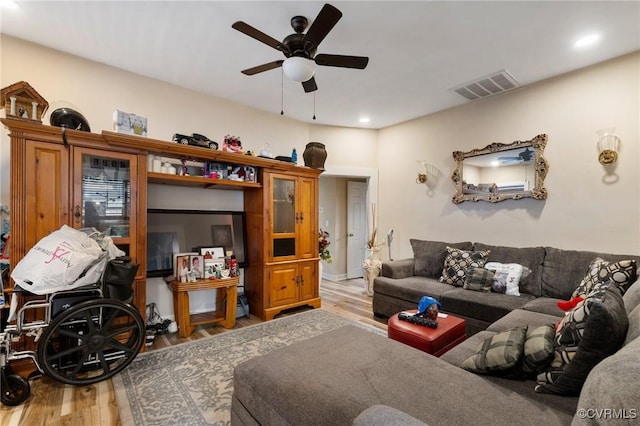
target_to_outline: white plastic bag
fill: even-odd
[[[59,291],[71,289],[98,282],[106,265],[107,260],[122,252],[116,248],[110,238],[106,245],[101,241],[104,248],[85,232],[64,225],[61,229],[53,232],[39,241],[13,269],[11,276],[17,285],[26,290],[39,295],[52,293]]]

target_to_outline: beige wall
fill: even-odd
[[[412,256],[409,238],[449,241],[466,240],[517,246],[534,246],[541,245],[627,254],[640,254],[640,107],[640,52],[602,64],[526,87],[381,130],[379,135],[380,229],[396,228],[392,249],[396,258]],[[519,139],[529,139],[540,133],[548,133],[549,140],[544,154],[550,166],[545,185],[549,194],[547,201],[526,200],[501,202],[496,204],[466,202],[457,206],[450,202],[454,189],[450,176],[454,166],[452,151],[484,147],[491,142],[507,143]],[[616,126],[616,133],[622,140],[620,155],[614,174],[609,176],[597,160],[596,130]],[[415,184],[416,160],[424,160],[433,166],[436,174],[428,186]]]
[[[257,110],[45,48],[2,35],[0,57],[0,88],[22,80],[29,82],[54,108],[71,104],[86,116],[94,133],[112,129],[112,111],[118,109],[147,116],[149,125],[149,137],[168,141],[175,132],[200,132],[218,141],[226,134],[239,135],[245,148],[257,150],[269,142],[275,155],[289,155],[293,147],[297,147],[300,164],[305,144],[313,140],[325,143],[328,153],[326,175],[335,177],[356,176],[366,178],[370,184],[370,199],[379,205],[379,229],[395,228],[392,250],[395,259],[411,256],[409,237],[449,241],[468,240],[517,246],[548,245],[557,247],[640,254],[640,52],[534,85],[377,131],[305,124],[274,113]],[[539,133],[548,133],[549,140],[545,155],[550,165],[546,186],[550,195],[547,201],[523,200],[498,203],[450,203],[454,188],[449,176],[453,168],[452,151],[483,147],[491,142],[510,142],[517,139],[528,139]],[[207,191],[204,198],[198,190],[163,190],[150,186],[149,207],[182,207],[230,209],[242,209],[242,197],[223,191]],[[595,131],[614,126],[623,144],[615,173],[618,180],[609,184],[604,168],[597,162]],[[9,204],[9,145],[4,127],[0,144],[0,203]],[[416,185],[414,176],[419,169],[416,159],[427,161],[431,166],[430,185]],[[335,239],[346,230],[345,219],[335,216]],[[155,286],[149,289],[150,300],[167,297]],[[333,267],[336,275],[343,273],[337,262]],[[340,252],[340,242],[332,247]]]

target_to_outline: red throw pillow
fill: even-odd
[[[571,310],[577,306],[580,301],[585,300],[583,296],[578,296],[573,298],[568,301],[563,301],[557,302],[558,307],[562,310],[566,312]]]

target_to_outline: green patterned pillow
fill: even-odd
[[[553,323],[535,328],[529,328],[524,346],[523,371],[526,373],[537,373],[545,370],[553,359],[554,355],[555,328]]]
[[[462,363],[462,367],[466,370],[481,374],[500,373],[508,371],[518,364],[523,354],[528,327],[526,326],[518,326],[497,334],[487,339],[480,344],[475,354],[468,358]]]
[[[467,251],[454,248],[447,246],[446,248],[447,252],[441,277],[438,281],[460,287],[464,285],[467,269],[474,267],[476,268],[483,267],[487,260],[490,251]]]
[[[466,272],[466,277],[464,283],[463,288],[474,291],[491,292],[495,274],[494,272],[483,268],[469,268]]]
[[[593,260],[590,264],[587,273],[576,289],[572,294],[572,298],[580,296],[584,297],[591,292],[596,284],[606,282],[610,280],[614,282],[620,289],[623,295],[629,286],[637,279],[637,264],[635,260],[623,260],[616,262],[610,262],[598,257]]]

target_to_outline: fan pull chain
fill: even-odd
[[[316,120],[316,116],[315,112],[316,108],[316,94],[314,90],[313,95],[313,120]]]
[[[283,108],[283,84],[284,74],[282,68],[281,69],[281,113],[279,114],[284,115]]]

